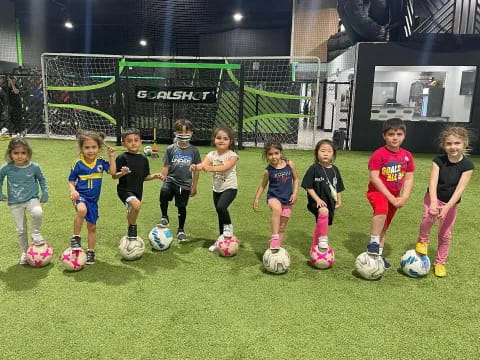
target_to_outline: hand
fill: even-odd
[[[75,190],[73,191],[71,191],[70,194],[71,200],[79,200],[79,193]]]
[[[297,200],[297,196],[296,194],[292,194],[289,200],[289,202],[291,205],[295,204]]]
[[[445,217],[450,210],[452,206],[447,203],[447,204],[439,208],[439,215],[438,213],[437,218],[442,219]]]
[[[155,174],[151,174],[151,178],[154,179],[161,179],[161,173],[153,173]]]
[[[327,208],[327,204],[322,200],[320,199],[316,201],[317,208],[321,208],[323,207]]]
[[[0,200],[1,201],[7,201],[8,199],[8,197],[7,196],[3,196]]]
[[[121,170],[120,170],[122,175],[125,175],[131,173],[131,170],[126,166],[122,166]]]
[[[114,156],[115,152],[115,149],[111,146],[107,146],[107,150],[110,156],[110,157]]]
[[[166,176],[161,173],[158,173],[158,179],[163,180],[161,181],[165,181],[166,180]]]
[[[194,172],[197,171],[197,164],[191,164],[189,168],[190,172]]]
[[[255,198],[252,205],[253,210],[256,211],[258,207],[259,200]]]
[[[335,204],[335,209],[337,209],[341,207],[342,203],[340,201],[336,201],[338,202]]]
[[[429,215],[436,216],[438,216],[440,212],[439,209],[436,204],[431,203],[428,211],[429,213]]]
[[[191,188],[190,191],[190,197],[192,197],[196,195],[197,193],[196,188]]]

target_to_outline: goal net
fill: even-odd
[[[43,54],[42,58],[45,98],[45,128],[48,136],[73,136],[79,128],[100,131],[118,138],[122,128],[133,127],[141,129],[143,138],[161,142],[172,142],[174,121],[181,118],[192,121],[194,128],[194,141],[201,143],[210,142],[214,128],[219,125],[228,125],[236,131],[241,145],[260,146],[269,141],[277,141],[291,147],[302,148],[311,148],[315,140],[314,124],[317,117],[318,82],[320,71],[318,58],[265,57],[254,58],[132,57],[100,55],[58,54]]]

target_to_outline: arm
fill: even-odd
[[[207,155],[200,164],[195,164],[191,165],[190,170],[193,171],[198,171],[205,170],[203,169],[207,166],[210,166],[212,163],[211,158]]]
[[[15,94],[19,94],[19,89],[16,87],[14,82],[12,81],[14,80],[8,79],[8,81],[13,93]]]
[[[441,208],[438,217],[440,218],[444,218],[448,212],[457,202],[460,198],[467,185],[469,184],[473,170],[469,170],[462,173],[462,175],[460,179],[452,196],[446,205]]]
[[[75,182],[73,181],[69,181],[68,184],[70,195],[71,200],[78,200],[79,198],[79,194],[76,189],[75,186]]]
[[[164,165],[160,173],[159,174],[159,179],[163,181],[165,181],[166,178],[168,173],[169,165],[170,164],[164,164]]]
[[[110,165],[108,173],[113,176],[114,175],[115,175],[117,171],[116,168],[115,154],[115,150],[113,147],[109,146],[107,148],[109,155],[109,161]]]
[[[314,189],[307,188],[306,190],[307,192],[312,198],[316,203],[318,208],[325,207],[327,207],[327,205],[317,194]]]
[[[293,191],[290,200],[290,204],[294,204],[297,200],[299,185],[299,178],[298,174],[296,170],[295,164],[291,161],[289,161],[290,166],[292,170],[293,184]]]
[[[150,174],[145,177],[144,180],[145,181],[150,181],[156,179],[161,179],[161,173],[153,173],[155,174]]]
[[[393,204],[398,208],[402,207],[408,199],[411,193],[411,191],[413,187],[413,183],[414,177],[413,172],[408,172],[405,174],[405,178],[402,190],[401,196],[398,197],[396,203]]]
[[[126,175],[132,172],[131,171],[127,166],[122,166],[120,170],[112,175],[113,180],[114,179],[118,179],[125,175]]]
[[[437,203],[438,200],[437,195],[437,190],[439,174],[439,166],[434,162],[433,161],[432,166],[429,182],[429,193],[430,201],[429,214],[432,215],[437,216],[439,213],[439,211]]]
[[[4,172],[5,167],[3,166],[0,170],[0,201],[6,201],[8,200],[7,196],[3,193],[2,188],[3,190],[3,181],[6,174]]]
[[[385,196],[389,202],[395,205],[396,201],[396,199],[382,182],[379,176],[379,170],[370,170],[370,180],[377,190]]]
[[[38,166],[36,169],[36,178],[40,186],[42,193],[40,200],[41,203],[45,203],[48,202],[48,189],[45,176],[43,174],[40,167]]]
[[[238,159],[239,158],[235,156],[230,158],[229,158],[225,164],[216,166],[212,165],[207,165],[203,167],[203,170],[209,172],[223,172],[228,170],[233,167],[237,163]]]
[[[195,196],[197,191],[196,190],[199,178],[199,172],[195,171],[193,174],[192,186],[190,190],[190,196]]]
[[[267,185],[269,181],[269,177],[268,172],[266,169],[263,174],[262,180],[260,184],[257,189],[254,199],[253,203],[253,207],[252,205],[254,212],[258,207],[258,205],[259,199],[264,190]]]
[[[342,203],[342,197],[341,192],[338,192],[337,195],[337,201],[335,205],[335,209],[337,209],[341,207]]]

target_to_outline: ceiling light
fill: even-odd
[[[68,21],[65,21],[64,26],[68,29],[73,29],[73,24],[70,20],[66,20]]]
[[[243,18],[243,14],[239,13],[235,13],[233,16],[233,18],[236,22],[240,22]]]
[[[142,46],[146,46],[147,45],[147,41],[145,39],[141,39],[139,42],[140,45]]]

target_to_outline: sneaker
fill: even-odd
[[[428,255],[428,244],[421,242],[417,242],[415,249],[417,253],[424,255]]]
[[[19,264],[22,265],[28,264],[27,260],[27,256],[26,252],[22,252],[21,256],[19,260]]]
[[[32,238],[34,245],[39,246],[45,244],[45,241],[42,235],[38,234],[34,234],[33,233]]]
[[[157,226],[164,228],[168,227],[169,225],[169,219],[166,217],[162,217],[158,223],[157,222]]]
[[[137,226],[135,225],[131,225],[128,227],[128,231],[127,236],[130,240],[133,240],[137,238]]]
[[[382,254],[382,258],[384,263],[384,268],[387,269],[391,268],[391,263],[389,263],[389,262]]]
[[[177,234],[177,238],[180,243],[184,243],[188,241],[187,236],[184,231],[179,231]]]
[[[86,264],[89,265],[94,264],[95,262],[95,254],[94,250],[87,250],[86,253]]]
[[[435,276],[439,277],[443,277],[447,276],[447,273],[445,265],[441,264],[435,264],[434,270]]]
[[[370,242],[367,246],[367,253],[371,255],[379,255],[379,250],[380,248],[379,243],[374,242]]]
[[[73,236],[70,241],[70,247],[73,249],[81,249],[81,237],[79,236]]]
[[[270,249],[275,250],[281,249],[280,248],[280,238],[271,238],[270,241]]]
[[[217,246],[217,242],[215,241],[208,249],[209,252],[216,252],[218,250]]]

